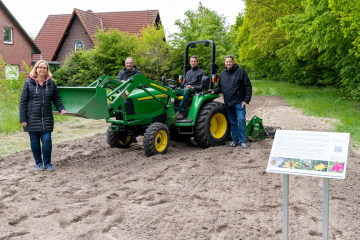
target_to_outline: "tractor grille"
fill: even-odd
[[[132,99],[126,99],[124,102],[125,106],[125,110],[127,115],[134,115],[135,113],[133,101]],[[120,105],[115,113],[116,120],[123,120],[122,106]]]
[[[127,98],[126,100],[125,98],[124,105],[125,103],[125,108],[127,115],[134,115],[135,113],[133,101],[132,99]]]

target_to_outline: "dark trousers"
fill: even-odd
[[[196,92],[196,90],[189,88],[183,88],[185,89],[181,89],[177,90],[177,96],[183,96],[183,98],[181,102],[180,103],[180,111],[183,112],[186,110],[189,104],[189,100],[191,96],[191,94],[195,94]]]
[[[51,163],[52,141],[51,138],[51,132],[29,132],[31,147],[31,148],[36,164],[44,162],[44,165]],[[43,161],[42,158],[41,153],[43,156]],[[40,146],[40,142],[41,140],[41,144]]]

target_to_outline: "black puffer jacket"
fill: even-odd
[[[24,132],[49,132],[53,131],[54,123],[53,119],[52,106],[52,101],[59,112],[65,109],[63,105],[57,88],[54,81],[50,79],[45,82],[41,88],[37,81],[30,77],[25,83],[22,91],[20,103],[20,122],[27,122],[28,124],[26,128],[24,126]]]
[[[201,70],[199,66],[198,66],[190,70],[186,73],[183,83],[181,85],[182,88],[184,88],[188,85],[190,85],[195,88],[195,89],[197,92],[202,91],[201,80],[202,80],[202,76],[206,76],[206,73],[202,70]]]
[[[226,107],[232,107],[239,103],[243,102],[249,104],[252,94],[252,86],[246,72],[235,63],[233,67],[228,71],[226,67],[220,74],[219,79],[219,84],[218,88],[214,90],[215,95],[216,94],[223,92],[224,100]]]
[[[132,76],[136,74],[140,74],[142,73],[138,70],[137,70],[136,66],[134,66],[132,71],[130,71],[125,67],[120,71],[117,77],[118,80],[125,80],[125,81],[132,77]]]

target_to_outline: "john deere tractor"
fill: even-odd
[[[183,78],[190,67],[188,61],[188,53],[189,47],[194,47],[198,44],[211,45],[211,53],[210,76],[202,77],[202,91],[192,95],[190,107],[186,112],[186,118],[178,121],[176,113],[183,96],[177,97],[177,90],[180,85],[179,81],[162,79],[162,83],[155,82],[139,74],[135,75],[124,83],[107,75],[102,76],[87,87],[58,87],[64,105],[70,115],[94,119],[105,119],[110,125],[107,132],[107,142],[111,148],[128,148],[137,136],[143,136],[143,147],[147,156],[167,153],[170,139],[178,141],[189,140],[192,136],[198,145],[204,148],[212,146],[224,145],[229,138],[230,126],[224,104],[213,100],[220,95],[213,95],[207,92],[216,77],[217,69],[215,62],[215,45],[213,41],[205,40],[187,43],[185,50]]]

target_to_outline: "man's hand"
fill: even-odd
[[[243,101],[242,104],[242,108],[246,107],[247,104]]]
[[[66,110],[62,110],[60,113],[62,115],[64,115],[68,112]]]
[[[23,127],[27,128],[25,127],[27,127],[27,122],[22,122]]]
[[[211,89],[209,89],[208,92],[211,92],[209,93],[214,94],[214,91]]]
[[[187,85],[186,88],[194,89],[195,88],[190,85]]]
[[[125,80],[119,80],[123,83],[125,83]]]

